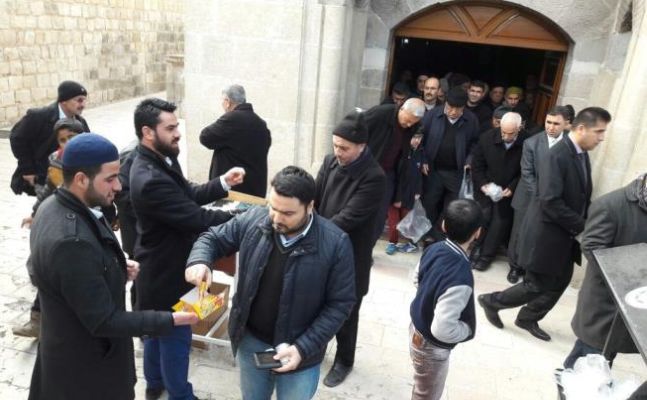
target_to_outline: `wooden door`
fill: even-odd
[[[570,44],[553,22],[531,11],[502,2],[470,1],[455,1],[432,7],[403,22],[395,31],[395,36],[432,39],[534,49],[567,52]]]
[[[544,118],[548,110],[556,104],[558,90],[561,84],[561,78],[563,73],[565,61],[565,53],[551,52],[546,52],[539,81],[538,90],[535,99],[535,106],[532,118],[539,126],[543,126],[544,122]]]

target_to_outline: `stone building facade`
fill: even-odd
[[[90,106],[153,92],[164,90],[166,77],[166,58],[168,54],[182,53],[184,47],[183,16],[184,2],[171,0],[0,0],[0,126],[10,126],[20,118],[28,108],[48,104],[56,99],[56,90],[60,81],[70,79],[82,82],[88,90]]]
[[[331,129],[343,114],[355,106],[366,108],[377,104],[385,94],[394,31],[409,19],[444,3],[450,4],[458,1],[418,0],[252,0],[240,3],[234,0],[194,0],[185,11],[185,104],[190,155],[189,172],[194,179],[207,176],[209,152],[198,143],[197,135],[203,127],[221,115],[220,98],[221,89],[232,82],[246,86],[249,100],[261,116],[267,120],[274,139],[270,155],[270,174],[287,164],[294,163],[315,171],[324,155],[330,151]],[[558,97],[558,104],[573,104],[577,110],[591,104],[606,107],[613,113],[614,120],[605,143],[594,152],[594,176],[598,194],[619,186],[647,169],[647,135],[640,132],[647,127],[647,115],[641,97],[647,83],[646,26],[644,22],[645,0],[521,0],[515,1],[483,0],[460,3],[509,4],[529,11],[545,21],[558,27],[570,43]],[[629,12],[632,22],[631,30],[619,28]]]

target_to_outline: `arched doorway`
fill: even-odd
[[[556,103],[567,54],[570,44],[565,34],[550,20],[528,9],[504,2],[470,1],[455,1],[433,6],[408,18],[394,29],[389,68],[389,89],[403,70],[409,68],[414,74],[429,73],[441,76],[448,72],[457,72],[492,83],[503,82],[508,85],[525,86],[528,75],[535,76],[533,120],[541,124],[546,111]]]

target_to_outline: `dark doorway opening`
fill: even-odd
[[[478,44],[419,38],[395,37],[394,55],[388,89],[392,88],[393,84],[399,81],[403,72],[407,70],[412,73],[411,90],[415,93],[415,79],[419,74],[433,75],[441,78],[450,72],[464,74],[473,80],[477,79],[484,81],[490,85],[497,83],[506,86],[518,86],[528,92],[529,107],[534,108],[536,92],[539,86],[539,80],[546,57],[552,52],[541,50],[514,47]]]

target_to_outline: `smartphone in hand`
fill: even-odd
[[[278,353],[274,349],[270,349],[262,352],[254,352],[254,359],[256,368],[261,369],[271,369],[278,368],[282,366],[281,360],[275,360],[273,357]]]

